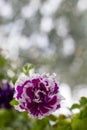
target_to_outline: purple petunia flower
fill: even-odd
[[[2,87],[0,89],[0,108],[12,109],[11,108],[13,107],[10,105],[10,101],[13,99],[14,89],[15,88],[12,88],[9,82],[4,82],[3,80],[2,85]]]
[[[18,102],[20,104],[14,107],[16,108],[16,109],[20,111],[28,111],[30,115],[36,118],[42,118],[46,115],[48,115],[55,111],[56,110],[60,108],[60,101],[62,100],[61,96],[62,97],[59,92],[59,87],[57,82],[55,78],[55,75],[44,74],[40,75],[38,74],[36,74],[30,77],[26,76],[21,77],[16,83],[15,88],[16,91],[14,96]]]

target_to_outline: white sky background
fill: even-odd
[[[32,0],[29,2],[31,3],[24,6],[21,11],[21,16],[26,19],[30,18],[35,15],[39,8],[40,10],[40,11],[43,16],[43,17],[40,24],[40,33],[34,33],[29,36],[31,37],[27,37],[21,34],[21,31],[24,26],[24,20],[22,19],[17,20],[12,23],[9,23],[5,25],[0,25],[0,47],[7,51],[6,52],[7,56],[11,58],[12,59],[16,60],[18,57],[19,48],[26,49],[32,46],[38,46],[38,47],[46,49],[49,45],[49,41],[48,36],[49,32],[55,27],[58,35],[63,38],[63,47],[62,49],[63,55],[67,56],[73,54],[75,50],[75,42],[73,38],[68,34],[68,20],[67,22],[65,18],[58,19],[58,21],[53,22],[52,16],[56,11],[59,7],[63,0],[48,0],[43,3],[43,5],[40,4],[40,0]],[[69,106],[72,104],[73,100],[78,100],[79,98],[80,96],[84,95],[84,92],[78,89],[79,93],[78,91],[77,96],[78,98],[74,99],[71,98],[71,91],[68,85],[64,84],[62,84],[61,87],[61,94],[63,93],[65,97],[66,101],[65,103],[66,105],[64,106]],[[13,15],[14,12],[10,3],[3,1],[5,0],[0,0],[0,16],[4,17],[6,19],[10,19]],[[87,0],[79,0],[77,5],[77,9],[80,11],[85,11],[87,8]],[[6,35],[8,32],[10,36],[6,37]],[[27,12],[29,13],[26,13]]]

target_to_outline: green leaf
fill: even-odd
[[[87,118],[87,106],[86,106],[82,108],[80,113],[80,117],[81,119],[86,118]]]
[[[62,120],[58,122],[53,126],[54,130],[72,130],[71,125],[71,123],[67,120]]]
[[[28,63],[24,66],[25,70],[29,70],[34,68],[34,65],[32,64],[28,64]]]
[[[0,68],[4,68],[6,65],[7,61],[8,60],[0,55]]]
[[[87,98],[85,97],[81,97],[80,101],[80,105],[83,106],[87,104]]]
[[[47,116],[49,120],[54,121],[58,120],[57,119],[57,117],[51,114],[52,115]]]
[[[11,123],[13,123],[16,118],[16,115],[15,115],[13,110],[7,110],[7,109],[0,109],[0,128],[2,128],[2,130],[3,130],[3,128],[5,128],[11,125]],[[1,129],[0,130],[1,130]]]
[[[23,69],[21,71],[27,75],[29,76],[30,70],[34,68],[34,65],[26,63],[28,64],[24,65]]]
[[[17,77],[13,77],[12,80],[12,82],[14,85],[17,80]]]
[[[71,110],[75,109],[79,109],[80,107],[80,105],[78,104],[73,104],[70,109]]]
[[[34,120],[34,122],[33,122],[31,130],[51,130],[50,127],[49,120],[46,118],[44,118],[40,120],[38,119]]]
[[[72,130],[87,130],[87,118],[83,119],[79,119],[79,116],[77,115],[73,118],[72,122],[71,126],[72,124]]]
[[[12,106],[17,105],[18,105],[18,100],[17,102],[14,98],[10,103]]]
[[[59,121],[63,120],[67,117],[63,114],[60,114],[58,118]]]
[[[0,80],[6,79],[5,78],[5,74],[4,73],[0,73]]]

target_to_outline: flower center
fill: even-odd
[[[43,102],[44,101],[45,93],[44,91],[39,90],[35,92],[34,102],[39,103]]]

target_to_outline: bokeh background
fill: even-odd
[[[65,99],[65,104],[67,107],[71,105],[74,101],[78,101],[80,96],[87,96],[87,0],[0,0],[0,53],[2,53],[5,57],[10,58],[11,62],[11,63],[14,67],[20,68],[26,63],[30,63],[34,64],[36,69],[35,71],[41,73],[45,72],[56,73],[58,79],[60,83],[60,89],[64,96],[66,100]],[[14,72],[8,68],[8,73],[6,73],[12,77],[13,75],[14,77]]]

